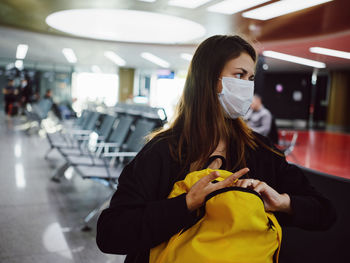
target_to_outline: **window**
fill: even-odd
[[[107,106],[113,106],[118,102],[119,79],[117,74],[88,73],[83,72],[83,73],[73,73],[72,98],[77,99],[77,104],[81,106],[85,103],[92,102],[98,103],[103,103]]]

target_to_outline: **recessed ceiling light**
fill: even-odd
[[[28,45],[24,44],[20,44],[17,46],[16,57],[18,59],[24,59],[26,56],[28,49]]]
[[[178,43],[185,43],[203,36],[206,32],[205,28],[201,25],[192,21],[178,17],[163,14],[148,12],[131,10],[113,9],[75,9],[57,12],[50,15],[46,18],[46,23],[50,26],[61,31],[78,36],[104,40],[121,41],[128,42],[173,44]]]
[[[180,55],[182,59],[189,61],[191,61],[193,56],[192,54],[185,53],[181,53]]]
[[[346,59],[350,59],[350,52],[341,51],[337,50],[324,48],[320,47],[311,47],[310,50],[310,52],[314,53],[318,53],[319,54],[331,56],[338,57]]]
[[[76,63],[77,61],[76,55],[75,55],[74,51],[70,48],[64,48],[62,51],[62,52],[69,63]]]
[[[166,61],[152,54],[147,52],[143,52],[142,54],[141,52],[141,57],[155,64],[165,68],[169,68],[170,66],[170,64]]]
[[[313,67],[318,68],[325,68],[326,66],[326,64],[322,62],[317,61],[303,58],[286,54],[273,51],[264,51],[263,54],[264,56],[282,60],[295,63]]]
[[[247,9],[260,4],[270,1],[271,0],[256,0],[244,1],[230,0],[227,0],[220,2],[211,6],[207,8],[208,11],[226,14],[233,14]]]
[[[114,52],[112,51],[108,51],[104,52],[105,57],[106,57],[119,66],[124,66],[126,65],[126,61]]]
[[[262,7],[245,12],[241,15],[244,17],[260,20],[266,20],[270,19],[290,13],[294,12],[311,7],[317,5],[332,1],[334,0],[285,0],[281,1],[278,1]]]
[[[175,6],[177,6],[187,8],[196,8],[212,0],[170,0],[169,2],[168,0],[168,5]]]

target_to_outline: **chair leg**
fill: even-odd
[[[70,167],[70,163],[66,162],[62,165],[62,166],[55,170],[54,174],[51,178],[52,181],[56,182],[60,182],[60,178],[62,178],[63,177],[66,170]]]
[[[48,160],[48,157],[49,153],[54,149],[51,145],[50,149],[48,149],[48,150],[45,154],[44,159],[47,160]]]
[[[293,158],[295,163],[298,164],[300,163],[298,159],[296,157],[291,151],[288,155],[290,158]]]
[[[88,226],[88,223],[104,209],[108,206],[111,198],[114,193],[112,192],[104,201],[88,214],[84,219],[84,225],[81,230],[84,231],[90,231],[91,229],[92,228]]]

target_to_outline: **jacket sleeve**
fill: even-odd
[[[171,199],[164,197],[160,197],[160,192],[164,191],[164,187],[168,188],[164,182],[170,182],[169,166],[163,152],[154,150],[143,150],[130,164],[125,167],[119,179],[119,183],[118,188],[111,201],[110,207],[103,211],[98,219],[96,240],[100,250],[106,253],[119,254],[130,254],[130,253],[151,248],[165,241],[178,232],[192,220],[193,216],[187,208],[185,194]]]
[[[290,226],[294,226],[309,230],[326,230],[332,226],[336,219],[336,215],[335,210],[330,201],[326,198],[311,185],[301,169],[293,164],[288,163],[284,157],[276,157],[277,177],[278,192],[290,194],[289,195],[291,199],[292,214],[290,215],[283,213],[275,213],[282,225]]]

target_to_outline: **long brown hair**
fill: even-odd
[[[195,53],[190,65],[182,96],[178,104],[174,120],[167,129],[159,131],[151,135],[151,137],[166,137],[170,142],[169,146],[172,155],[186,170],[191,164],[195,164],[193,168],[196,170],[201,169],[218,145],[220,140],[224,140],[226,147],[226,152],[227,170],[232,170],[245,167],[246,163],[245,154],[246,146],[255,149],[256,145],[253,134],[242,119],[228,119],[225,115],[218,98],[217,89],[217,83],[221,73],[226,63],[230,60],[238,57],[243,53],[247,53],[255,63],[257,59],[255,50],[249,43],[239,36],[216,35],[209,38],[200,44]]]

